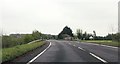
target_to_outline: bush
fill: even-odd
[[[113,42],[114,41],[120,42],[120,33],[116,33],[115,35],[114,33],[112,40],[113,38]]]
[[[24,38],[24,42],[26,43],[30,42],[34,40],[33,36],[31,34],[27,34]]]
[[[13,47],[13,46],[25,44],[30,42],[34,40],[40,39],[41,34],[40,36],[38,31],[36,32],[35,32],[32,34],[10,34],[9,36],[5,35],[2,36],[2,48],[6,48]]]
[[[26,42],[24,42],[24,37],[19,38],[8,36],[4,35],[3,37],[2,35],[2,48],[7,48],[12,47],[18,45],[20,45]]]

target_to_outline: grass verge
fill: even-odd
[[[111,40],[83,40],[80,42],[92,43],[101,44],[106,45],[113,46],[117,47],[120,46],[120,42],[116,42]]]
[[[6,48],[2,49],[2,62],[8,61],[14,59],[19,56],[25,54],[25,53],[34,49],[45,44],[44,42],[37,42],[29,44],[18,45],[14,47],[8,48]]]

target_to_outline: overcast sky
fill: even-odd
[[[70,27],[73,31],[74,34],[76,31],[76,29],[82,29],[83,31],[87,31],[88,33],[92,33],[94,29],[96,31],[97,35],[105,35],[109,33],[116,32],[117,32],[118,28],[118,1],[120,0],[4,0],[1,2],[2,6],[2,13],[0,25],[2,25],[3,33],[7,34],[14,33],[30,33],[35,29],[43,33],[50,34],[58,34],[66,25]]]

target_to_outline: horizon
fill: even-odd
[[[15,33],[15,32],[7,34],[1,34],[4,35],[8,35],[8,36],[12,34],[33,34],[31,33],[35,30],[32,31],[28,33],[18,32]],[[55,34],[43,33],[38,30],[36,30],[43,34],[54,35],[58,35],[60,32],[57,34]],[[108,35],[109,34],[111,33],[109,33],[105,35],[97,35],[97,34],[96,32],[96,36],[99,36],[104,37]],[[87,34],[92,34],[93,36],[93,33],[89,33],[87,32]],[[87,31],[83,31],[85,32],[82,32],[83,34]],[[77,34],[75,33],[71,32],[75,35]],[[110,34],[114,34],[116,33],[112,33]],[[70,28],[69,25],[68,27]],[[63,29],[62,28],[62,30],[63,30]],[[0,36],[1,36],[1,35],[0,34]]]

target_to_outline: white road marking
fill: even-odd
[[[74,44],[73,46],[75,46]]]
[[[84,51],[85,51],[83,48],[79,47],[78,48],[80,49]]]
[[[105,45],[100,45],[102,46],[114,48],[119,48],[117,47]]]
[[[70,45],[72,44],[70,43],[69,43]]]
[[[34,61],[40,56],[49,48],[50,48],[51,44],[51,41],[49,45],[49,46],[39,54],[27,63],[28,64],[32,63]]]
[[[85,44],[97,45],[101,45],[100,44],[88,43]]]
[[[95,45],[107,47],[114,48],[119,48],[117,47],[106,45],[98,44],[92,43],[85,43],[88,44]]]
[[[105,63],[109,63],[108,62],[99,57],[92,53],[89,54],[101,61]]]

